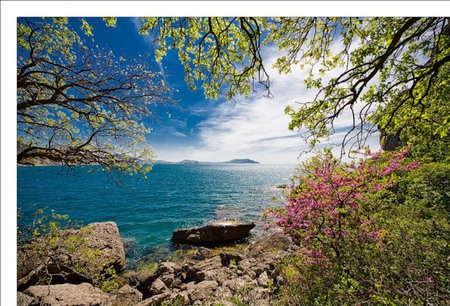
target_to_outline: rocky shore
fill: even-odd
[[[69,237],[82,236],[87,242],[87,248],[99,256],[100,261],[92,261],[90,257],[85,258],[78,250],[69,255],[58,251],[58,242],[53,249],[54,254],[44,261],[38,260],[33,252],[20,249],[18,253],[18,282],[17,305],[26,306],[49,305],[76,305],[80,306],[103,305],[128,305],[132,306],[169,305],[235,305],[239,303],[246,303],[252,305],[271,305],[271,291],[276,290],[277,285],[282,281],[275,264],[276,260],[287,256],[296,250],[289,238],[277,235],[266,237],[247,246],[240,252],[198,247],[193,255],[179,262],[161,262],[153,273],[123,272],[125,260],[123,244],[116,224],[112,222],[88,224],[87,231],[74,231],[62,234],[61,243]],[[76,275],[78,271],[67,267],[87,267],[106,261],[117,273],[116,281],[119,286],[107,293],[94,286],[95,280],[89,279],[88,274]],[[50,285],[38,285],[39,280],[50,271],[54,275],[65,276],[52,279]]]

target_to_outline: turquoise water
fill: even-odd
[[[116,222],[122,237],[132,243],[134,250],[128,256],[142,256],[159,247],[170,245],[171,232],[176,228],[198,226],[216,218],[231,217],[256,222],[257,226],[254,236],[263,235],[261,217],[263,209],[276,204],[271,198],[282,196],[276,185],[289,183],[296,166],[289,165],[230,164],[156,164],[146,180],[139,176],[125,176],[122,180],[123,186],[117,186],[102,170],[89,173],[85,167],[77,167],[72,171],[67,172],[58,166],[32,167],[18,167],[18,206],[24,216],[19,222],[30,222],[32,213],[42,207],[53,209],[58,213],[69,215],[71,220],[77,220],[87,224],[91,222],[112,221]]]

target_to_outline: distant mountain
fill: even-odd
[[[226,163],[230,163],[247,164],[259,164],[259,162],[249,159],[234,159],[232,160],[224,162]]]

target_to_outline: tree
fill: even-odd
[[[143,120],[152,116],[152,105],[173,101],[170,93],[158,73],[152,70],[143,58],[133,59],[117,58],[111,51],[97,47],[93,48],[88,47],[71,27],[68,18],[39,19],[35,18],[19,18],[17,25],[18,52],[17,65],[17,141],[18,149],[17,160],[20,165],[35,164],[40,158],[68,166],[98,164],[110,171],[114,169],[121,171],[147,172],[150,166],[142,165],[153,157],[153,153],[145,142],[145,135],[151,130],[143,124]],[[92,35],[92,28],[82,19],[82,27],[87,35]]]
[[[255,81],[255,73],[258,73],[258,82],[263,85],[266,90],[270,89],[269,77],[263,64],[261,53],[262,35],[266,18],[221,18],[193,18],[189,17],[173,18],[166,18],[144,17],[142,21],[141,34],[148,34],[152,32],[157,47],[155,55],[158,62],[167,54],[167,50],[174,49],[178,50],[178,56],[185,68],[186,77],[185,79],[192,89],[197,89],[197,83],[201,83],[206,96],[217,99],[223,86],[228,86],[226,95],[229,100],[238,95],[248,95]]]
[[[231,18],[209,17],[205,18],[143,18],[141,33],[145,34],[151,31],[157,45],[156,59],[161,60],[168,49],[175,48],[185,68],[187,82],[194,86],[201,80],[206,96],[216,98],[224,89],[229,100],[239,94],[247,95],[260,83],[270,97],[270,81],[261,51],[264,45],[277,46],[284,55],[279,57],[275,65],[280,73],[290,73],[293,66],[298,65],[309,73],[304,82],[308,88],[317,90],[317,94],[312,101],[302,101],[299,108],[287,107],[285,112],[291,117],[290,130],[306,128],[305,139],[313,147],[322,139],[333,134],[335,120],[345,112],[350,112],[352,118],[346,136],[341,143],[344,153],[346,145],[357,148],[364,146],[367,136],[380,129],[387,135],[401,133],[401,137],[413,143],[418,143],[434,134],[435,141],[448,143],[448,133],[450,122],[448,107],[448,71],[450,59],[450,36],[449,19],[442,17],[416,18],[398,18],[377,17],[363,18]],[[427,131],[416,130],[404,129],[413,126],[425,126]],[[437,116],[430,116],[430,108]]]

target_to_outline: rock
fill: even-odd
[[[258,278],[257,280],[258,286],[266,288],[269,284],[269,279],[266,271],[264,271]]]
[[[163,294],[156,295],[149,298],[143,301],[136,305],[134,306],[152,306],[173,305],[177,305],[182,306],[186,305],[191,305],[191,304],[187,295],[183,293],[161,293]]]
[[[166,287],[170,287],[177,277],[180,278],[182,277],[182,268],[180,264],[171,262],[164,262],[159,264],[156,271],[152,274],[144,279],[139,280],[136,287],[143,295],[143,299],[147,299],[152,296],[157,288],[152,288],[153,283],[157,280],[161,281]],[[161,284],[158,285],[161,287]]]
[[[233,263],[236,264],[238,263],[244,258],[242,254],[235,252],[224,252],[220,254],[220,256],[222,261],[222,265],[225,266],[229,266],[231,262],[235,262]]]
[[[91,223],[86,227],[87,231],[86,232],[85,237],[89,243],[89,248],[93,250],[97,250],[101,251],[102,262],[111,262],[117,272],[124,268],[126,263],[124,247],[122,238],[120,237],[119,230],[115,222],[102,222],[100,223]]]
[[[69,283],[78,284],[84,282],[91,282],[89,273],[80,274],[73,271],[73,267],[86,267],[87,271],[99,271],[104,267],[111,265],[116,271],[120,271],[125,265],[125,253],[122,240],[117,225],[113,222],[103,222],[101,223],[92,223],[80,230],[69,230],[61,231],[57,240],[50,243],[44,239],[35,242],[31,245],[28,245],[18,248],[17,261],[17,266],[18,290],[22,291],[30,286],[38,284],[44,278],[48,278],[49,274],[52,275],[52,284]]]
[[[144,300],[135,306],[159,306],[168,299],[171,295],[170,293],[161,293],[163,294],[156,295]]]
[[[176,229],[173,233],[172,242],[176,244],[210,245],[224,243],[238,240],[248,235],[251,229],[253,229],[256,225],[252,222],[241,222],[235,219],[229,219],[225,218],[225,219],[216,220],[208,223],[204,226],[181,229]]]
[[[126,285],[122,287],[115,293],[115,298],[113,306],[134,305],[138,304],[142,301],[143,297],[142,293],[128,285]]]
[[[296,248],[292,241],[289,237],[283,236],[277,234],[272,235],[262,239],[249,246],[246,253],[246,257],[259,258],[265,254],[270,253],[276,254],[278,253],[283,254],[290,251],[292,248]]]
[[[224,251],[214,256],[215,251],[202,248],[198,251],[199,255],[205,254],[205,259],[201,260],[201,256],[195,258],[185,259],[183,263],[175,263],[165,262],[161,263],[152,275],[138,284],[137,288],[143,293],[145,300],[138,304],[139,306],[160,305],[233,305],[233,301],[249,305],[273,305],[269,292],[269,287],[272,283],[277,287],[277,275],[274,269],[274,264],[277,259],[287,256],[297,248],[288,237],[274,235],[263,239],[249,246],[241,253],[234,251]]]
[[[26,289],[24,293],[32,297],[33,301],[32,305],[58,305],[99,306],[113,305],[114,297],[98,289],[87,283],[83,283],[78,285],[70,284],[46,285],[32,286]]]
[[[203,281],[199,283],[192,289],[192,290],[189,295],[189,297],[192,302],[199,301],[203,301],[211,297],[212,297],[213,292],[217,290],[218,286],[218,283],[214,281]]]
[[[156,279],[152,284],[149,291],[150,291],[150,295],[157,295],[163,293],[168,290],[167,286],[165,284],[162,280],[158,279]]]
[[[212,252],[213,251],[209,249],[204,247],[199,247],[196,251],[191,257],[190,255],[190,259],[197,260],[205,260],[209,254],[210,255]]]
[[[222,261],[219,255],[211,258],[201,262],[189,262],[185,263],[184,267],[186,281],[192,281],[199,282],[204,281],[207,275],[215,275],[218,271],[222,269]]]
[[[17,292],[17,306],[27,306],[31,305],[34,299],[31,297],[21,292]]]

